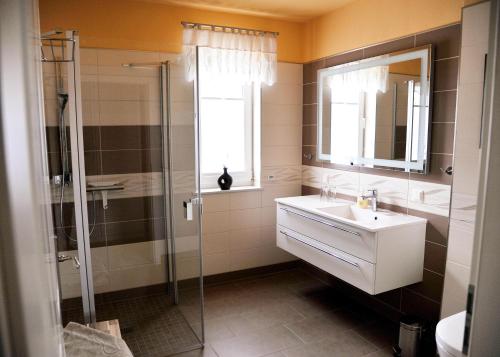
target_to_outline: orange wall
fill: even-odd
[[[182,30],[181,21],[201,22],[261,29],[280,32],[278,43],[278,60],[288,62],[305,62],[376,43],[390,40],[418,32],[460,21],[461,7],[480,0],[358,0],[327,14],[303,23],[278,20],[269,18],[195,9],[158,3],[127,0],[39,0],[42,32],[57,27],[67,29],[71,28],[80,30],[81,42],[82,47],[118,48],[172,52],[181,52]]]
[[[279,32],[278,53],[278,60],[288,62],[302,62],[303,52],[303,43],[302,24],[255,16],[233,14],[182,7],[150,2],[143,2],[127,0],[39,0],[41,29],[43,33],[56,27],[67,29],[79,29],[82,47],[117,48],[172,52],[181,52],[182,30],[181,21],[191,21],[252,28]]]
[[[305,24],[304,53],[303,58],[305,62],[376,43],[386,41],[433,28],[460,21],[461,15],[461,9],[464,4],[464,0],[358,0],[323,16],[310,20]]]

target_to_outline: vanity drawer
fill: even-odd
[[[346,282],[370,294],[374,294],[375,270],[375,265],[322,243],[284,227],[277,225],[277,246],[294,255],[312,264]]]
[[[330,247],[338,249],[362,259],[376,264],[376,256],[377,238],[375,233],[365,231],[303,211],[285,205],[277,204],[277,224],[319,241]]]

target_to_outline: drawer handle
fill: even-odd
[[[296,237],[290,235],[286,232],[285,232],[281,230],[279,231],[288,238],[291,238],[302,243],[318,250],[346,263],[355,267],[359,269],[360,267],[358,263],[354,262],[351,261],[340,256],[320,248],[303,240]]]
[[[349,234],[358,236],[359,237],[361,236],[360,233],[343,228],[323,221],[319,219],[314,218],[294,211],[292,211],[286,208],[279,208],[287,213],[291,213],[310,220],[326,225],[335,229],[340,230]]]

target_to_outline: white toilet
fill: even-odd
[[[462,310],[462,312],[455,314],[443,319],[437,324],[436,331],[436,341],[439,357],[460,357],[465,356],[462,352],[463,339],[464,335],[466,312]]]

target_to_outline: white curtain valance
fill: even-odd
[[[254,34],[226,32],[195,28],[185,28],[183,34],[183,55],[186,77],[188,81],[194,80],[196,73],[196,46],[202,47],[202,55],[200,59],[200,70],[215,76],[235,78],[247,82],[260,82],[271,85],[276,81],[277,63],[277,40],[275,35],[270,33],[260,33]]]
[[[384,93],[387,91],[389,68],[389,66],[376,66],[378,67],[373,67],[334,75],[329,78],[329,84],[333,92],[353,91],[376,92],[378,91]]]

